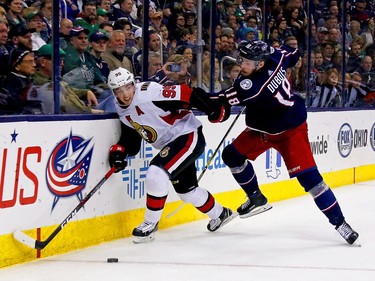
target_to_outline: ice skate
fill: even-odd
[[[237,213],[232,211],[231,209],[223,207],[223,210],[219,217],[215,219],[211,219],[208,224],[207,227],[208,230],[212,232],[215,231],[223,226],[232,220],[238,215]]]
[[[237,211],[240,217],[241,218],[245,218],[256,215],[262,213],[271,209],[272,207],[271,205],[267,203],[267,198],[261,193],[258,194],[252,197],[248,197],[248,200],[239,207],[238,207]]]
[[[133,233],[132,231],[133,238],[133,242],[136,244],[142,243],[149,242],[153,241],[155,238],[155,233],[158,229],[158,223],[154,223],[146,221],[143,221],[138,227],[134,228]]]
[[[346,221],[342,221],[344,222],[340,225],[336,226],[336,231],[345,239],[348,244],[352,245],[361,246],[358,240],[359,234],[351,228],[351,227]]]

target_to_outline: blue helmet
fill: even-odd
[[[267,60],[269,58],[270,54],[270,49],[267,43],[264,42],[259,40],[260,41],[247,42],[241,45],[238,50],[239,52],[239,56],[240,56],[247,59],[255,61]]]

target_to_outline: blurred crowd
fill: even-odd
[[[95,1],[60,0],[60,19],[52,19],[53,0],[0,0],[0,114],[54,114],[53,63],[59,63],[61,75],[59,82],[60,113],[91,113],[114,112],[114,99],[106,83],[109,72],[121,66],[133,73],[138,81],[142,81],[142,48],[148,48],[148,80],[167,85],[186,83],[190,86],[199,86],[207,91],[218,92],[229,87],[240,72],[240,67],[236,62],[238,44],[245,41],[262,40],[275,48],[285,44],[299,49],[301,56],[299,63],[288,71],[288,79],[294,92],[306,97],[306,107],[358,107],[374,105],[375,79],[375,48],[374,44],[375,28],[375,1],[356,0],[342,1],[314,0],[310,6],[311,16],[306,15],[308,1],[296,0],[216,0],[214,21],[211,17],[212,1],[202,1],[202,38],[198,38],[197,10],[197,0],[163,1],[149,1],[149,11],[148,46],[143,46],[143,0],[99,0]],[[54,37],[60,41],[59,62],[52,62],[52,23],[59,23],[59,35]],[[214,48],[210,48],[211,30],[215,35]],[[197,52],[200,52],[202,60],[197,63]],[[202,78],[199,85],[197,77],[200,72]],[[346,18],[341,14],[346,10]],[[211,65],[213,55],[215,63]]]

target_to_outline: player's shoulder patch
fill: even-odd
[[[249,79],[245,79],[240,82],[240,87],[244,90],[249,90],[252,86],[253,84],[251,80]]]

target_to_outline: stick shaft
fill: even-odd
[[[78,212],[87,202],[100,188],[113,173],[115,172],[116,168],[112,167],[106,174],[97,184],[79,203],[60,224],[49,236],[46,240],[43,241],[35,240],[20,231],[16,231],[13,236],[19,241],[24,244],[28,246],[32,246],[36,249],[44,249],[56,236],[68,223]]]

